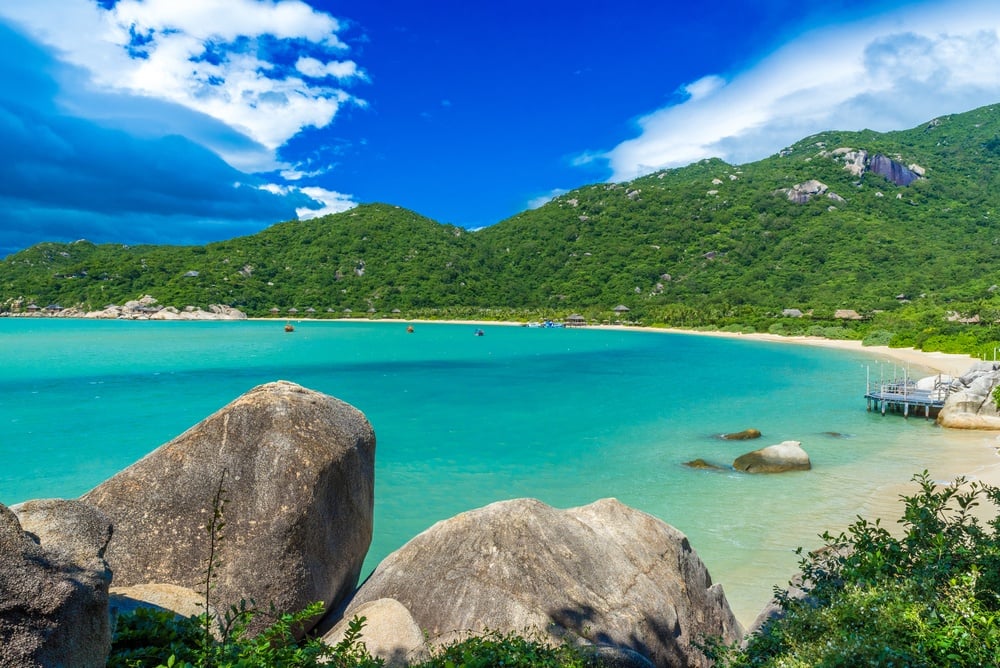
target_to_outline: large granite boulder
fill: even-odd
[[[993,392],[1000,382],[1000,364],[993,362],[980,362],[960,377],[952,381],[951,389],[937,418],[937,422],[944,427],[961,429],[1000,430],[1000,415],[993,397]]]
[[[354,617],[365,619],[361,639],[369,653],[374,657],[382,659],[389,668],[398,668],[426,660],[429,655],[422,630],[405,606],[398,601],[386,598],[372,601],[354,607],[351,616],[343,619],[322,636],[322,640],[333,647],[343,641]]]
[[[784,442],[747,453],[736,458],[733,464],[735,470],[751,473],[774,473],[799,470],[811,470],[811,462],[807,453],[803,450],[799,441],[784,441]]]
[[[183,619],[206,613],[204,593],[175,585],[151,583],[124,587],[112,587],[110,591],[110,608],[113,615],[124,615],[132,613],[141,608],[172,612]],[[213,618],[218,619],[218,612],[209,604],[208,612]]]
[[[263,607],[273,604],[281,611],[296,611],[317,600],[333,608],[355,588],[372,533],[375,436],[364,414],[344,402],[281,380],[255,388],[82,497],[112,518],[116,533],[106,552],[118,587],[158,582],[202,591],[212,542],[206,527],[213,517],[213,500],[221,484],[225,499],[221,539],[215,542],[218,560],[214,572],[213,604],[220,610],[243,599]]]
[[[105,665],[112,644],[108,607],[111,573],[102,556],[112,532],[110,522],[98,511],[78,501],[66,500],[30,501],[11,508],[0,505],[0,666],[70,666],[86,668]]]
[[[349,619],[363,605],[382,598],[394,598],[409,610],[420,627],[437,643],[446,643],[486,629],[503,632],[539,631],[554,638],[567,637],[630,649],[651,659],[657,666],[702,666],[710,663],[692,643],[706,636],[718,636],[729,642],[739,639],[741,630],[719,585],[713,585],[709,573],[682,533],[656,518],[609,499],[566,510],[557,510],[531,498],[498,502],[435,524],[385,559],[356,594],[342,616]]]

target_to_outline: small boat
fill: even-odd
[[[294,330],[294,326],[290,323],[286,323],[284,327],[284,331],[287,332],[293,332]]]

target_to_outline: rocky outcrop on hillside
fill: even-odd
[[[362,412],[336,399],[281,380],[255,388],[83,496],[83,500],[109,515],[116,531],[106,554],[115,575],[115,585],[170,584],[197,590],[204,580],[211,539],[206,527],[214,515],[213,500],[221,485],[225,526],[217,547],[224,556],[216,568],[215,603],[220,608],[249,599],[265,607],[272,603],[280,610],[296,611],[317,600],[333,608],[354,590],[372,534],[375,435]]]
[[[532,628],[555,637],[581,638],[594,643],[629,649],[649,658],[656,666],[708,666],[708,660],[691,642],[717,635],[730,642],[738,640],[742,632],[723,594],[683,534],[662,521],[610,499],[567,510],[557,510],[531,498],[498,502],[438,523],[386,558],[352,599],[342,618],[349,619],[367,603],[391,597],[403,605],[434,643],[445,643],[485,629],[520,633]]]
[[[105,666],[111,643],[108,602],[111,573],[102,555],[111,535],[111,527],[107,517],[82,502],[69,500],[41,500],[27,502],[10,508],[0,505],[0,666],[78,666],[83,668]]]
[[[163,320],[242,320],[247,318],[245,313],[227,305],[215,304],[207,306],[207,310],[190,305],[181,310],[171,306],[163,307],[159,306],[157,300],[151,296],[147,295],[138,300],[129,301],[122,305],[110,305],[98,311],[84,312],[74,309],[66,309],[58,314],[63,317],[81,317],[95,319]]]
[[[823,154],[844,163],[844,169],[856,176],[860,177],[869,172],[880,175],[897,186],[907,186],[925,176],[926,170],[921,166],[914,164],[907,166],[897,160],[880,153],[871,155],[865,150],[856,150],[845,146]]]
[[[129,301],[122,305],[111,304],[99,310],[87,311],[77,307],[63,307],[57,304],[51,304],[43,308],[35,304],[26,302],[23,298],[12,300],[9,306],[11,310],[1,313],[6,317],[42,317],[141,320],[243,320],[247,318],[246,313],[225,304],[212,304],[205,309],[195,306],[187,306],[183,309],[159,306],[155,297],[147,295],[140,299]]]
[[[1000,430],[1000,414],[993,396],[994,391],[1000,383],[1000,364],[993,362],[979,362],[960,377],[953,379],[944,406],[939,413],[937,421],[941,426],[958,429],[971,429]]]

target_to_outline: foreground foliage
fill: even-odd
[[[371,656],[364,644],[362,634],[364,617],[352,619],[344,639],[332,647],[313,637],[296,641],[291,631],[296,624],[316,615],[315,605],[296,615],[284,615],[261,634],[252,637],[246,634],[246,624],[241,624],[224,639],[211,638],[206,644],[203,632],[206,615],[182,619],[168,611],[140,609],[119,618],[111,656],[108,663],[109,668],[309,668],[319,666],[334,668],[376,668],[384,665],[384,661]],[[592,654],[567,642],[555,647],[533,633],[516,634],[488,631],[483,634],[437,647],[427,661],[411,664],[416,668],[489,668],[497,666],[512,668],[583,668],[596,665]]]
[[[822,535],[826,547],[803,558],[800,565],[807,596],[795,599],[777,591],[783,615],[750,638],[745,650],[715,645],[705,651],[723,667],[887,666],[1000,666],[1000,521],[995,512],[1000,505],[1000,488],[959,479],[953,485],[939,486],[925,473],[914,477],[920,492],[903,498],[902,535],[894,535],[879,523],[859,518],[845,533]],[[972,512],[985,500],[993,507],[985,527]]]

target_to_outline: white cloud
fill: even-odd
[[[799,139],[821,130],[869,128],[882,131],[912,127],[938,115],[966,110],[1000,101],[1000,4],[978,0],[953,0],[913,6],[866,20],[807,33],[789,43],[752,68],[727,79],[713,73],[681,88],[686,97],[682,102],[655,111],[638,119],[639,136],[623,142],[603,155],[613,170],[612,180],[627,180],[662,168],[686,165],[707,157],[720,157],[735,164],[760,159]]]
[[[304,207],[296,208],[296,213],[301,221],[330,214],[343,212],[352,208],[357,205],[349,195],[316,187],[305,187],[297,189],[302,193],[324,205],[319,209]]]
[[[21,25],[35,38],[49,45],[66,61],[88,72],[93,87],[168,101],[207,115],[245,134],[272,154],[264,160],[257,151],[235,150],[224,142],[209,146],[236,167],[249,170],[274,168],[276,150],[305,127],[326,127],[346,103],[364,103],[327,80],[365,79],[364,74],[353,61],[335,58],[347,49],[336,33],[342,28],[336,19],[298,0],[120,0],[108,11],[92,0],[36,0],[0,4],[0,15]],[[311,52],[294,65],[268,54],[279,52],[292,41]]]
[[[306,220],[335,213],[346,211],[357,206],[357,202],[353,201],[350,195],[317,187],[298,187],[298,186],[269,183],[258,186],[259,189],[279,196],[288,196],[301,195],[315,203],[321,205],[315,207],[309,206],[297,207],[295,211],[300,220]]]
[[[318,59],[310,57],[300,57],[295,66],[297,70],[306,76],[313,78],[319,78],[334,77],[338,79],[348,79],[356,77],[363,77],[363,73],[359,69],[356,63],[352,61],[332,61],[324,63]]]
[[[550,201],[570,191],[559,188],[553,189],[547,194],[536,197],[530,200],[527,204],[527,209],[536,209],[541,207]]]

